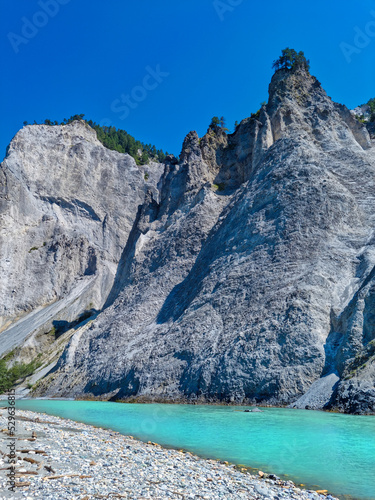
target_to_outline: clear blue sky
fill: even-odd
[[[96,121],[104,123],[108,120],[115,126],[126,130],[138,139],[179,155],[184,136],[191,130],[196,130],[200,136],[204,134],[213,115],[224,115],[231,130],[235,119],[239,121],[257,110],[261,102],[267,99],[272,62],[286,46],[302,50],[311,61],[311,70],[334,100],[353,107],[375,96],[375,13],[375,0],[360,0],[353,2],[318,0],[311,2],[293,0],[258,2],[254,0],[33,0],[0,0],[0,45],[2,65],[0,123],[0,156],[4,155],[5,147],[25,121],[61,120],[79,112]],[[352,61],[348,63],[340,47],[342,42],[354,45],[355,27],[363,30],[372,20],[371,35],[351,57]],[[145,78],[151,70],[157,71],[158,65],[162,76]],[[129,95],[131,108],[120,100]],[[48,12],[43,14],[42,3]]]

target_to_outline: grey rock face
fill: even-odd
[[[81,298],[79,307],[65,312],[67,321],[84,309],[101,308],[105,301],[111,288],[121,254],[135,222],[139,206],[143,205],[146,191],[144,175],[130,156],[107,150],[99,142],[94,131],[81,121],[65,126],[28,126],[22,129],[11,142],[7,156],[0,168],[0,225],[0,270],[2,278],[0,284],[0,331],[12,322],[39,307],[45,306],[65,297],[84,280],[91,278],[91,285],[85,289],[85,297]],[[150,183],[155,185],[158,168],[156,164],[151,169]]]
[[[61,282],[54,277],[47,250],[43,262],[49,280],[29,301],[34,305],[52,300],[51,289],[63,295],[87,271],[96,274],[96,307],[106,306],[88,329],[75,333],[55,368],[39,386],[37,394],[63,396],[150,400],[213,401],[278,404],[314,401],[313,407],[337,407],[344,411],[375,412],[372,287],[375,267],[375,197],[375,152],[368,133],[347,108],[332,102],[315,78],[307,73],[278,71],[271,81],[269,102],[256,117],[243,120],[233,135],[210,131],[201,139],[192,131],[185,140],[179,162],[169,159],[159,180],[160,166],[155,166],[152,186],[147,186],[130,158],[102,149],[90,131],[74,145],[74,161],[80,161],[63,191],[56,189],[55,172],[47,184],[42,184],[52,157],[56,157],[55,166],[66,160],[66,153],[58,150],[60,127],[27,128],[19,133],[39,135],[22,160],[43,174],[28,175],[13,166],[20,163],[16,142],[2,169],[6,175],[17,172],[8,213],[27,202],[50,215],[53,211],[64,214],[64,245],[56,266],[66,266],[72,227],[76,227],[83,243],[74,247],[69,275],[61,272]],[[111,189],[103,193],[101,177],[106,158],[113,174]],[[25,209],[16,215],[19,235],[28,220]],[[106,213],[112,224],[104,237],[99,231]],[[40,272],[35,263],[26,265],[31,279]],[[77,183],[86,185],[85,196],[77,194]],[[15,317],[18,310],[10,299],[8,305]],[[45,146],[47,151],[38,156],[34,150]],[[45,227],[38,221],[33,232]],[[12,270],[18,258],[8,261]],[[312,387],[309,398],[300,399]],[[127,167],[121,170],[121,161],[127,161]]]
[[[299,399],[290,405],[291,408],[308,409],[321,409],[328,406],[331,400],[340,378],[337,373],[330,373],[323,376],[314,382],[310,387],[306,393],[302,395]]]

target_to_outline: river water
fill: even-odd
[[[166,446],[186,449],[207,458],[217,458],[283,476],[309,488],[325,489],[341,498],[375,499],[375,416],[357,416],[304,410],[265,408],[260,413],[244,412],[245,407],[197,405],[125,404],[106,402],[67,401],[55,400],[18,400],[17,408],[41,412],[119,431],[146,441],[150,440]]]

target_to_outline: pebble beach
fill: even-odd
[[[114,431],[95,427],[62,418],[17,409],[15,438],[16,458],[15,492],[8,490],[9,459],[7,446],[9,439],[7,408],[0,408],[0,499],[6,499],[81,500],[115,498],[160,500],[165,499],[278,499],[335,500],[325,490],[318,492],[298,488],[294,483],[260,472],[255,475],[243,467],[216,460],[203,459],[189,452],[164,448],[156,443],[144,443],[130,436],[125,436]]]

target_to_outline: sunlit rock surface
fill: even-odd
[[[84,298],[66,313],[73,317],[86,308],[95,308],[100,312],[90,326],[76,331],[54,369],[38,384],[37,395],[149,400],[286,404],[314,408],[333,408],[356,413],[375,412],[375,307],[375,150],[368,131],[346,107],[332,102],[316,79],[304,71],[279,71],[275,74],[269,87],[269,100],[255,117],[243,120],[231,136],[219,128],[211,129],[201,140],[194,131],[185,138],[179,162],[148,165],[149,179],[130,157],[103,148],[90,128],[79,122],[64,127],[30,126],[17,133],[1,171],[1,314],[3,327],[28,311],[68,296],[81,280],[91,280]]]

